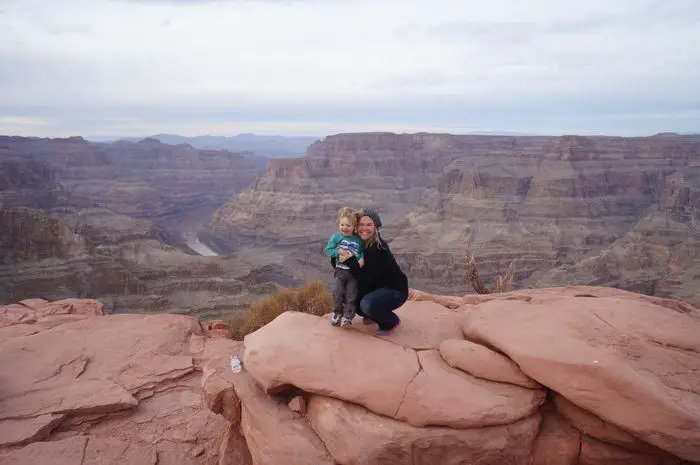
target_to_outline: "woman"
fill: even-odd
[[[358,283],[358,306],[357,313],[362,316],[364,324],[369,324],[373,321],[378,324],[380,333],[387,333],[397,327],[400,323],[400,318],[393,312],[398,308],[408,299],[408,281],[406,276],[400,268],[388,246],[380,236],[378,230],[382,225],[379,214],[373,209],[362,209],[359,215],[358,234],[365,244],[364,258],[365,262],[361,268],[356,258],[349,252],[341,253],[338,259],[350,267],[352,273]]]

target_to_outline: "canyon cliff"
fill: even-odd
[[[547,286],[570,283],[613,286],[659,296],[676,296],[698,302],[700,234],[700,137],[665,134],[650,137],[516,136],[458,136],[446,134],[408,134],[370,133],[333,135],[310,146],[304,158],[270,161],[264,176],[213,214],[209,227],[212,234],[229,243],[251,262],[276,260],[289,266],[304,278],[327,275],[328,265],[322,254],[322,245],[335,228],[335,215],[340,206],[374,206],[380,213],[385,226],[382,232],[410,278],[411,284],[439,294],[467,292],[465,248],[471,244],[483,277],[490,282],[516,259],[515,288]]]
[[[180,312],[217,316],[219,311],[245,308],[249,299],[268,292],[275,279],[287,279],[274,269],[265,273],[231,255],[200,257],[188,248],[188,238],[197,237],[200,223],[226,199],[254,181],[262,173],[267,160],[251,154],[196,150],[186,145],[169,146],[150,139],[137,143],[94,144],[80,138],[48,139],[0,137],[0,302],[10,302],[37,295],[53,300],[71,297],[98,297],[110,312]]]

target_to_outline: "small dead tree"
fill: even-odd
[[[473,237],[470,231],[467,240],[466,256],[468,267],[467,277],[475,292],[479,294],[488,294],[492,293],[486,286],[480,277],[475,261],[472,250]],[[512,288],[512,284],[515,271],[515,260],[512,260],[506,271],[503,275],[496,278],[496,293],[501,293],[510,291]]]

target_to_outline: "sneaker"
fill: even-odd
[[[342,327],[346,327],[352,325],[352,320],[348,318],[344,317],[342,317],[340,325]]]
[[[334,314],[331,318],[331,320],[330,321],[333,326],[338,326],[341,322],[341,315],[339,314]]]
[[[374,323],[374,322],[371,318],[367,317],[363,317],[362,319],[362,323],[365,325],[370,325]]]
[[[382,335],[387,335],[394,331],[401,323],[401,320],[399,320],[395,326],[390,329],[386,330],[379,329],[377,332],[377,334]]]

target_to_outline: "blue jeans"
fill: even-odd
[[[398,324],[400,318],[393,312],[407,301],[408,295],[393,289],[385,288],[381,288],[370,292],[360,299],[358,314],[368,317],[378,324],[380,330],[389,330]]]

